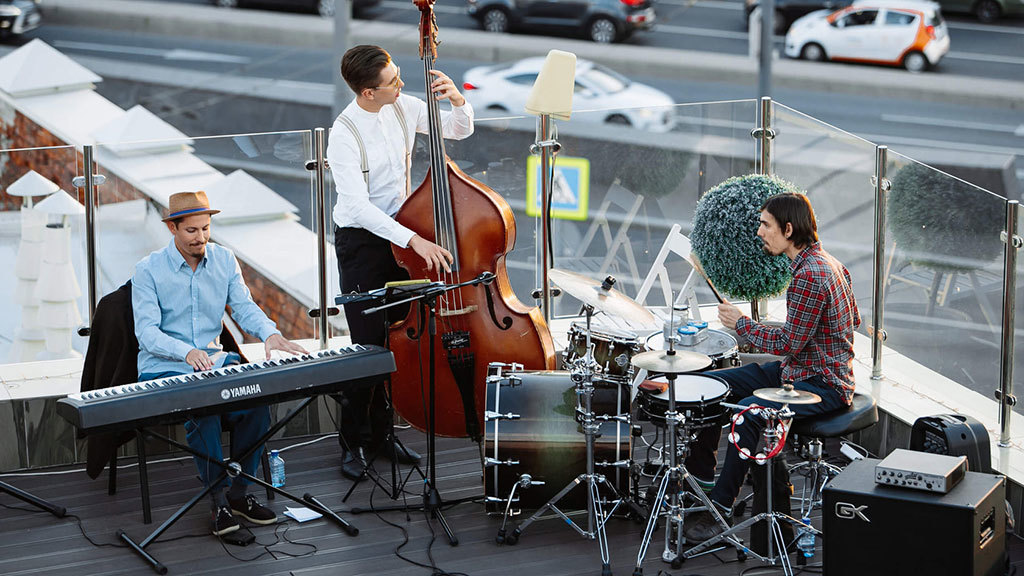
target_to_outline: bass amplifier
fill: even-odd
[[[968,471],[960,483],[946,495],[875,484],[875,468],[879,459],[864,459],[853,462],[823,490],[824,573],[830,576],[862,576],[866,574],[952,574],[968,576],[996,576],[1004,574],[1006,547],[1005,477]]]

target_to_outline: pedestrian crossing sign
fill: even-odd
[[[587,220],[589,192],[589,178],[590,166],[589,159],[580,157],[556,156],[554,160],[554,174],[551,192],[551,218],[582,221]],[[527,167],[526,214],[531,217],[542,216],[541,201],[541,160],[539,156],[532,155],[527,158]]]

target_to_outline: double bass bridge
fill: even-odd
[[[451,317],[472,314],[478,310],[478,305],[471,305],[457,309],[442,309],[438,311],[438,315],[442,317]]]

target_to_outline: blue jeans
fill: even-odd
[[[781,362],[773,362],[762,365],[754,364],[707,373],[723,379],[730,387],[728,402],[747,406],[755,403],[761,406],[779,408],[780,404],[760,399],[752,395],[755,389],[781,386]],[[712,500],[726,508],[730,508],[739,492],[752,460],[739,458],[737,446],[729,441],[725,463],[721,473],[710,495]],[[717,461],[717,452],[722,430],[721,426],[714,426],[700,431],[686,462],[687,470],[696,477],[704,479],[714,478],[714,472]],[[823,399],[820,403],[810,404],[789,405],[790,410],[794,412],[794,420],[836,411],[847,406],[840,392],[817,376],[806,380],[794,382],[794,388],[815,393]],[[742,424],[736,425],[735,430],[739,436],[738,444],[755,454],[766,424],[764,417],[746,412]]]
[[[184,425],[188,444],[195,451],[217,461],[223,461],[223,452],[221,442],[222,431],[225,425],[232,429],[231,458],[240,462],[243,472],[254,476],[264,448],[262,446],[244,459],[239,460],[240,456],[250,447],[270,428],[270,415],[268,406],[262,406],[257,408],[235,411],[217,415],[190,418]],[[194,457],[197,469],[204,487],[208,487],[223,469],[202,458]],[[143,381],[178,375],[182,372],[168,371],[170,372],[140,374],[138,380]],[[229,353],[226,365],[239,364],[239,358],[237,354]],[[213,493],[228,487],[230,479],[226,478],[214,488]],[[251,483],[239,475],[235,482],[240,482],[239,489]]]

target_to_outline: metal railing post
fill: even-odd
[[[95,218],[96,202],[96,192],[95,187],[101,185],[105,182],[105,176],[95,173],[95,168],[92,145],[84,145],[83,150],[83,170],[84,176],[77,176],[72,179],[72,184],[75,188],[84,189],[86,252],[87,280],[89,311],[88,324],[78,329],[78,334],[84,337],[89,335],[94,318],[96,305],[98,300],[97,289],[96,266]]]
[[[995,395],[1000,404],[999,422],[1000,426],[999,446],[1005,447],[1010,445],[1010,423],[1011,411],[1016,402],[1013,392],[1013,366],[1015,310],[1016,269],[1017,251],[1024,242],[1017,233],[1018,209],[1020,203],[1016,200],[1009,200],[1006,206],[1006,230],[1002,237],[1006,245],[1004,255],[1004,275],[1001,343],[1000,348],[1000,385]]]
[[[324,128],[316,128],[313,132],[313,157],[316,161],[316,166],[314,170],[313,186],[316,196],[316,276],[319,300],[319,336],[321,340],[321,349],[327,348],[327,344],[329,328],[328,319],[330,315],[326,314],[330,306],[327,300],[327,211],[326,188],[324,184]]]
[[[874,234],[873,262],[872,321],[869,331],[872,341],[872,380],[882,379],[882,345],[886,338],[883,321],[885,280],[884,276],[885,236],[887,196],[892,184],[887,178],[887,146],[876,146],[875,163],[875,173],[872,179],[875,195]]]
[[[759,174],[765,176],[771,176],[771,150],[772,142],[776,134],[772,127],[772,98],[764,95],[760,100],[759,118],[760,122],[758,127],[751,131],[751,136],[758,142]],[[751,317],[755,322],[760,321],[760,311],[757,299],[750,301]]]

